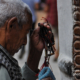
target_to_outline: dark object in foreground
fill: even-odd
[[[45,27],[39,24],[41,23],[38,23],[38,25],[40,28],[40,35],[42,38],[47,48],[51,53],[46,55],[48,56],[52,56],[50,55],[54,54],[53,46],[54,44],[54,38],[53,34],[51,39],[50,36],[48,32],[48,29]]]
[[[38,22],[38,26],[40,27],[40,34],[39,32],[41,39],[42,37],[42,39],[44,43],[47,48],[47,50],[45,47],[45,58],[44,62],[41,67],[39,72],[45,67],[49,67],[50,66],[51,67],[49,63],[50,56],[54,54],[55,50],[54,45],[54,38],[53,33],[51,38],[50,39],[49,30],[47,28],[39,23]],[[36,76],[38,76],[39,73],[35,75]],[[47,23],[48,25],[48,21],[46,19]],[[45,18],[44,17],[44,19],[45,19]],[[50,25],[49,24],[49,26],[50,26]]]

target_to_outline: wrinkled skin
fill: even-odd
[[[28,22],[27,22],[20,27],[18,24],[18,21],[16,17],[13,17],[7,20],[4,25],[0,28],[0,43],[9,53],[9,54],[13,56],[20,48],[22,45],[26,45],[27,41],[27,37],[26,36],[31,28],[32,24],[32,16],[30,14],[26,14],[28,15]],[[45,46],[39,34],[40,30],[39,26],[38,28],[37,28],[33,31],[30,41],[31,39],[30,44],[31,42],[29,55],[27,63],[28,67],[34,71],[35,73],[38,68],[39,61],[42,53],[42,49],[43,50]],[[48,28],[50,37],[52,37],[51,29],[50,26],[46,24],[40,23],[40,25],[44,25],[43,26]]]
[[[13,56],[15,53],[16,52],[20,49],[22,45],[26,45],[27,41],[27,36],[26,36],[29,31],[31,27],[31,24],[24,24],[21,29],[18,25],[18,23],[14,23],[17,24],[10,30],[6,32],[6,44],[7,42],[6,48],[9,52],[9,54],[10,52]],[[30,21],[31,21],[31,20],[30,19]],[[28,23],[29,23],[29,22],[28,21]],[[14,29],[14,27],[15,27],[15,28]]]
[[[42,39],[39,34],[40,30],[40,27],[36,28],[31,36],[30,46],[30,50],[29,57],[27,63],[30,68],[34,71],[36,72],[36,71],[38,67],[39,61],[43,50],[45,46],[42,40]],[[41,23],[41,25],[45,26],[45,28],[46,26],[49,31],[50,38],[51,36],[52,38],[52,34],[50,26],[46,24]],[[34,53],[34,54],[33,55],[33,53]],[[36,62],[36,63],[35,64],[35,62]],[[37,65],[36,66],[36,64],[37,64]],[[33,65],[35,66],[32,66]]]

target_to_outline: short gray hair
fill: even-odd
[[[26,14],[28,12],[30,14],[31,14],[31,12],[29,8],[26,4],[21,1],[23,0],[0,0],[0,27],[3,26],[6,20],[13,17],[17,17],[19,25],[21,25],[29,20],[28,19],[28,18]],[[27,11],[27,12],[25,11],[26,9]]]

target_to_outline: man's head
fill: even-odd
[[[27,38],[26,36],[30,29],[32,24],[32,17],[31,12],[27,5],[20,0],[0,0],[0,44],[5,48],[6,48],[8,52],[12,55],[14,55],[14,53],[18,51],[18,50],[21,46],[26,44],[27,42]]]

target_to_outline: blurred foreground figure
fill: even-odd
[[[72,10],[72,0],[57,0],[58,4],[58,15],[59,29],[59,57],[58,61],[60,70],[61,78],[61,80],[73,80],[72,77],[72,67],[71,69],[72,65],[72,54],[73,50],[72,52],[72,47],[73,43],[72,45],[73,41],[73,25]]]
[[[55,44],[56,48],[56,51],[54,57],[54,61],[56,61],[58,57],[58,22],[57,9],[57,0],[46,0],[46,2],[45,9],[44,9],[47,13],[47,19],[52,26],[52,30],[55,36],[55,40],[56,46]]]
[[[40,0],[21,0],[28,5],[30,7],[32,15],[32,27],[30,31],[30,37],[32,33],[35,28],[35,25],[37,20],[36,16],[35,11],[39,9],[39,6]],[[23,57],[25,53],[25,46],[23,46],[21,52],[19,56],[20,59],[23,58]],[[30,42],[29,41],[29,43],[30,43]]]
[[[36,74],[39,70],[38,71],[38,66],[41,55],[45,45],[44,45],[42,40],[39,35],[40,29],[39,27],[34,30],[30,40],[31,40],[31,43],[28,60],[24,65],[22,69],[21,70],[19,66],[18,65],[17,59],[16,61],[12,56],[20,49],[22,45],[26,45],[27,41],[27,37],[26,36],[31,28],[32,26],[32,15],[30,10],[28,6],[20,0],[0,0],[0,80],[35,80],[37,79]],[[43,24],[39,24],[44,26],[48,29],[49,33],[52,39],[52,34],[50,28],[50,26],[46,25],[45,25],[42,23]],[[54,80],[52,79],[47,76],[46,76],[48,80]]]

